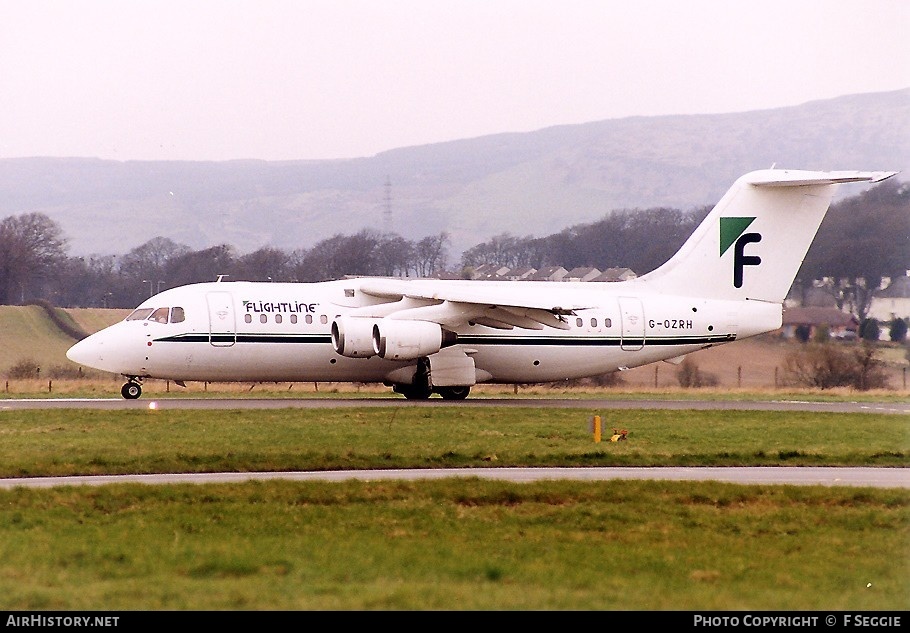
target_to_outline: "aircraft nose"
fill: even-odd
[[[90,336],[74,344],[66,353],[68,359],[79,364],[91,367],[97,367],[98,363],[103,360],[100,343],[94,336]]]

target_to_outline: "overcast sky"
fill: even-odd
[[[0,157],[75,156],[122,160],[320,159],[369,156],[387,149],[507,132],[640,115],[732,112],[781,107],[851,94],[910,88],[910,0],[385,0],[0,0]]]

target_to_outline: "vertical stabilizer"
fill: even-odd
[[[897,172],[866,172],[848,171],[826,172],[770,169],[752,172],[739,178],[675,255],[662,266],[638,279],[652,289],[668,294],[696,294],[712,299],[742,300],[747,299],[781,303],[787,294],[826,213],[838,184],[852,182],[880,182]]]

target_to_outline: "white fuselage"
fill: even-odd
[[[196,284],[165,291],[144,302],[129,318],[91,336],[74,346],[68,356],[81,364],[127,376],[192,381],[293,381],[394,382],[395,371],[414,364],[413,360],[387,360],[374,355],[364,359],[342,356],[333,349],[330,326],[336,318],[365,307],[358,289],[362,278],[319,283],[271,283],[229,282]],[[546,294],[553,305],[588,305],[562,317],[567,328],[505,328],[469,323],[452,328],[458,338],[453,348],[472,358],[476,372],[473,382],[532,383],[591,376],[650,363],[776,329],[781,325],[781,305],[763,302],[706,300],[702,298],[646,294],[646,289],[631,281],[611,283],[520,282],[521,293]],[[516,282],[506,282],[501,289],[504,294],[515,290]],[[155,314],[172,314],[168,322],[157,322]],[[497,282],[463,282],[487,284],[486,290],[495,292]],[[458,284],[462,282],[441,281],[437,284]]]

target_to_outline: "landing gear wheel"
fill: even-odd
[[[132,381],[128,381],[122,386],[121,391],[123,398],[128,399],[138,399],[142,392],[141,386],[139,383]]]
[[[434,390],[445,400],[463,400],[470,394],[470,386],[454,386],[452,387],[439,387]]]
[[[432,390],[428,388],[423,388],[412,385],[403,385],[395,390],[404,395],[407,400],[427,400],[432,393]]]
[[[433,390],[429,380],[430,370],[430,365],[429,361],[425,356],[418,359],[414,377],[412,384],[404,384],[396,386],[395,391],[404,395],[406,399],[413,400],[427,400],[432,394]]]

